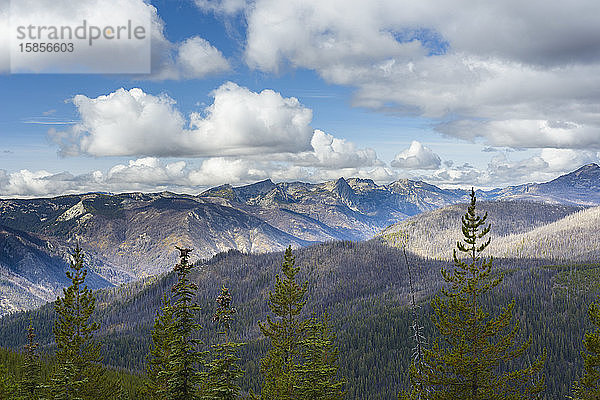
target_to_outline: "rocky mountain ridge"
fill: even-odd
[[[420,181],[400,180],[387,185],[379,185],[368,179],[340,179],[321,183],[288,182],[278,183],[267,180],[240,187],[225,185],[210,189],[196,196],[166,192],[113,194],[93,193],[34,199],[0,199],[0,224],[6,233],[0,236],[0,254],[21,253],[21,260],[7,256],[0,259],[0,286],[0,315],[11,310],[31,307],[53,298],[64,282],[63,270],[70,251],[78,242],[88,256],[97,287],[116,285],[159,273],[171,268],[175,260],[174,245],[195,247],[195,257],[203,259],[229,249],[256,253],[281,250],[290,245],[298,247],[326,241],[347,240],[359,241],[369,239],[388,226],[421,213],[468,200],[468,190],[444,189]],[[522,199],[544,203],[588,205],[600,204],[600,167],[594,163],[546,183],[524,185],[478,192],[480,200]],[[17,253],[14,243],[21,243]]]
[[[545,183],[531,183],[483,192],[484,199],[492,200],[524,200],[548,203],[593,206],[600,205],[600,166],[594,163],[583,166],[576,170]]]

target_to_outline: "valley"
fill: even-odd
[[[115,286],[169,271],[176,258],[175,245],[195,248],[195,260],[207,259],[218,253],[232,249],[248,253],[279,251],[290,245],[295,248],[336,240],[360,241],[401,230],[409,232],[409,248],[418,255],[439,258],[442,250],[456,241],[447,231],[460,213],[461,206],[452,206],[466,201],[469,191],[456,189],[447,190],[419,181],[402,180],[386,185],[378,185],[370,179],[341,179],[317,184],[297,182],[275,184],[269,180],[241,187],[220,186],[192,196],[167,192],[150,194],[140,193],[109,194],[95,193],[48,198],[0,200],[0,256],[1,287],[0,314],[32,308],[53,300],[63,285],[67,256],[77,243],[83,248],[91,269],[90,288]],[[597,194],[600,180],[600,166],[591,164],[546,183],[532,184],[476,192],[484,207],[490,207],[494,225],[492,250],[496,256],[520,257],[523,252],[517,245],[524,238],[515,236],[539,228],[528,237],[535,243],[545,240],[553,228],[544,230],[543,226],[600,202]],[[530,257],[545,257],[549,254],[537,245],[527,250]],[[574,258],[583,261],[595,254],[593,249]],[[571,246],[566,250],[570,255],[575,251]]]

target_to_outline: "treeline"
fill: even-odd
[[[579,354],[582,348],[579,339],[591,327],[586,313],[587,305],[595,299],[598,283],[598,265],[544,267],[540,265],[519,264],[516,260],[495,260],[495,268],[506,272],[504,282],[484,299],[485,306],[493,311],[515,299],[515,318],[522,328],[524,338],[532,334],[531,358],[538,357],[547,348],[548,357],[544,367],[546,382],[545,399],[556,399],[570,393],[572,383],[579,378],[583,363]],[[336,334],[342,356],[339,361],[340,374],[347,379],[346,392],[349,399],[392,399],[399,389],[407,387],[408,379],[403,372],[410,363],[412,343],[411,332],[412,317],[403,300],[408,295],[396,296],[389,293],[406,293],[392,285],[387,292],[372,286],[364,298],[348,296],[346,301],[329,302],[329,298],[338,296],[308,281],[310,293],[306,308],[320,310],[325,306],[330,312],[332,329]],[[239,349],[240,365],[245,372],[240,385],[246,390],[260,391],[260,360],[267,351],[267,344],[261,340],[256,321],[262,319],[268,311],[266,296],[277,267],[265,268],[260,264],[270,260],[275,265],[282,256],[266,255],[253,257],[235,253],[223,256],[212,265],[200,267],[202,274],[193,279],[199,286],[199,294],[206,292],[209,299],[205,301],[203,295],[195,298],[202,307],[199,318],[204,324],[200,336],[207,345],[218,334],[211,321],[214,310],[214,299],[221,289],[205,275],[215,275],[214,280],[223,282],[229,271],[233,271],[235,279],[227,282],[238,310],[232,324],[231,336],[237,341],[248,343]],[[151,341],[149,333],[153,324],[145,325],[146,313],[151,322],[157,309],[152,299],[159,298],[175,283],[173,276],[135,283],[135,287],[122,287],[112,292],[95,292],[98,302],[94,319],[100,322],[101,329],[97,339],[103,343],[103,363],[135,371],[143,371]],[[323,269],[328,270],[336,263],[340,263],[357,277],[358,285],[363,278],[357,271],[366,267],[368,260],[377,260],[369,254],[375,249],[381,258],[377,263],[392,262],[392,257],[403,257],[398,251],[369,243],[337,243],[298,251],[297,264],[306,272],[318,254]],[[24,333],[32,318],[43,352],[51,351],[52,330],[54,310],[50,305],[37,310],[5,317],[0,324],[0,338],[4,344],[20,349],[26,342]],[[426,337],[432,337],[435,332],[428,318],[430,308],[422,295],[418,297]],[[429,272],[423,271],[426,280],[416,282],[419,290],[438,287],[436,282],[429,280]],[[256,272],[252,276],[266,281],[263,285],[251,283],[248,276],[238,274],[240,268]],[[404,282],[406,266],[402,263],[402,271],[391,270],[400,282]],[[439,271],[438,264],[422,264],[423,270]],[[377,281],[377,277],[363,283],[368,287]],[[416,266],[416,259],[410,256],[409,261]],[[334,281],[345,281],[339,277],[330,278]],[[386,274],[386,269],[378,268],[379,273]],[[324,272],[317,270],[314,274],[319,275]],[[303,274],[308,280],[312,274]],[[243,293],[247,285],[249,293]]]
[[[49,389],[48,384],[55,368],[55,361],[53,357],[47,354],[40,354],[36,361],[39,367],[39,375],[32,375],[30,369],[25,368],[27,355],[21,352],[0,348],[0,399],[5,400],[13,399],[24,400],[36,399],[27,390],[31,383],[39,379],[40,384],[39,388],[41,395]],[[143,385],[144,377],[124,370],[118,370],[99,366],[101,377],[98,383],[99,390],[107,394],[106,399],[119,399],[144,400],[139,393],[139,388]]]
[[[268,346],[266,354],[260,362],[260,372],[263,378],[260,393],[242,392],[240,380],[244,372],[239,365],[238,349],[246,343],[234,342],[230,335],[231,325],[236,313],[229,288],[222,286],[212,320],[217,327],[219,337],[203,352],[199,335],[202,329],[197,313],[201,308],[194,301],[198,287],[189,277],[194,265],[188,262],[191,249],[180,248],[180,261],[174,268],[177,278],[171,289],[163,294],[163,306],[156,316],[151,334],[152,345],[146,357],[146,374],[138,379],[133,375],[107,369],[101,365],[101,344],[94,336],[100,325],[92,318],[96,307],[96,299],[85,283],[87,272],[83,264],[84,256],[78,246],[73,255],[67,277],[72,281],[53,305],[55,316],[53,330],[56,353],[42,360],[39,353],[33,326],[29,325],[22,354],[2,350],[0,369],[0,399],[31,400],[51,399],[55,400],[144,399],[162,400],[235,399],[341,399],[344,395],[344,381],[338,377],[338,351],[327,314],[306,316],[305,306],[308,287],[307,282],[297,282],[296,276],[301,268],[295,266],[295,260],[290,247],[286,251],[280,274],[276,275],[274,289],[269,292],[268,306],[273,316],[258,324]]]
[[[338,396],[343,392],[351,399],[396,398],[399,388],[405,388],[408,398],[502,398],[557,398],[560,393],[589,398],[583,391],[593,387],[589,377],[595,366],[588,361],[583,374],[578,354],[582,346],[578,339],[591,321],[596,324],[594,310],[587,316],[585,304],[593,301],[593,294],[582,290],[579,281],[589,282],[594,266],[577,269],[565,265],[547,268],[528,262],[530,268],[520,268],[518,261],[491,264],[476,257],[467,262],[459,256],[454,267],[445,272],[446,292],[439,296],[431,308],[424,300],[441,286],[433,277],[441,264],[420,264],[412,257],[405,262],[400,251],[380,246],[375,254],[362,251],[376,244],[359,245],[347,242],[315,247],[309,257],[305,252],[297,263],[303,272],[290,278],[284,273],[296,270],[291,251],[285,253],[283,266],[257,270],[249,257],[236,253],[221,256],[193,268],[183,257],[173,273],[162,279],[137,283],[135,288],[121,288],[121,299],[110,302],[107,292],[97,294],[99,311],[90,315],[90,322],[100,322],[105,336],[94,336],[89,342],[102,340],[104,362],[149,372],[126,398],[135,398],[151,387],[161,387],[166,400],[181,392],[175,382],[193,382],[191,393],[198,398],[214,398],[210,391],[217,381],[228,382],[228,393],[266,398],[303,398],[311,388],[330,386]],[[519,388],[525,397],[508,397],[509,391],[487,389],[475,397],[453,394],[445,389],[456,386],[447,375],[455,376],[459,365],[464,373],[476,371],[479,378],[486,377],[490,381],[516,371],[532,386]],[[498,364],[484,366],[456,356],[448,342],[461,343],[461,332],[468,332],[468,315],[472,326],[484,327],[495,317],[497,324],[482,332],[495,331],[488,342],[471,347],[467,354],[488,354],[498,341],[514,345],[515,357],[497,356]],[[273,315],[271,323],[286,321],[274,308],[279,286],[281,293],[302,294],[302,308],[294,325],[305,334],[284,357],[276,344],[291,342],[267,335],[274,332],[263,315]],[[155,322],[151,336],[140,322],[153,310],[140,299],[161,297],[168,294],[159,313],[150,317]],[[192,354],[194,369],[179,369],[175,366],[186,364],[164,356],[172,347],[175,354]],[[177,308],[178,292],[171,290],[182,282],[181,264],[186,265],[188,283],[182,286],[187,300]],[[474,291],[478,301],[452,303],[451,298],[460,299],[467,289]],[[473,222],[462,231],[479,236],[486,227]],[[174,328],[172,316],[187,314],[185,328]],[[357,279],[341,279],[335,268],[340,264]],[[12,324],[12,334],[24,338],[25,329]],[[46,322],[54,312],[47,308],[37,311]],[[411,269],[411,275],[399,274],[398,262]],[[465,305],[477,303],[477,309],[491,314],[481,316]],[[311,354],[332,354],[311,364]],[[440,316],[449,320],[459,315],[454,324],[440,325]],[[586,338],[585,345],[594,356],[593,339]],[[212,299],[197,296],[196,292],[215,293]],[[375,265],[371,270],[360,270],[367,262]],[[320,376],[327,386],[309,380]],[[292,324],[279,331],[295,332]],[[55,372],[58,361],[53,359],[50,370]],[[479,221],[473,204],[472,221]],[[274,255],[265,255],[260,259],[273,261]],[[266,368],[264,360],[270,358],[272,367]],[[326,308],[334,318],[324,318]],[[147,358],[149,343],[154,353]],[[336,360],[335,353],[338,346],[341,356]],[[464,234],[466,246],[472,238]],[[9,371],[19,370],[14,362]],[[539,383],[545,374],[545,388]],[[283,290],[286,281],[293,286]],[[512,335],[515,322],[520,326]],[[303,283],[302,276],[313,280]],[[48,329],[47,321],[39,330]],[[477,242],[476,250],[486,242]],[[480,336],[471,331],[471,339]],[[502,281],[498,272],[505,272]],[[278,272],[274,286],[273,275]]]

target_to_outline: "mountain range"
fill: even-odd
[[[496,189],[483,193],[485,199],[492,200],[526,200],[538,202],[561,204],[582,205],[591,206],[600,205],[600,166],[593,163],[583,166],[575,171],[561,176],[555,179],[545,183],[532,183],[516,186],[512,186],[502,189]]]
[[[53,299],[65,282],[64,274],[70,250],[78,243],[84,251],[91,270],[89,284],[94,288],[122,284],[169,270],[175,261],[174,245],[193,247],[197,258],[206,259],[220,252],[232,249],[253,253],[281,250],[288,246],[299,247],[325,241],[346,240],[359,241],[371,238],[387,227],[419,214],[469,200],[469,190],[443,189],[420,181],[400,180],[387,185],[379,185],[368,179],[341,179],[316,184],[299,182],[274,183],[268,180],[240,187],[225,185],[213,188],[194,196],[167,192],[149,194],[141,193],[110,194],[94,193],[35,199],[5,199],[0,201],[0,315],[15,310],[31,308]],[[594,163],[546,183],[530,184],[476,192],[481,201],[522,200],[554,205],[556,219],[544,219],[540,224],[553,222],[585,206],[600,205],[600,167]],[[513,218],[517,221],[531,217],[532,207],[515,207]],[[550,210],[543,209],[542,215],[551,215]]]

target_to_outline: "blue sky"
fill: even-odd
[[[445,187],[492,187],[548,180],[600,158],[600,28],[590,15],[600,15],[600,6],[594,1],[557,2],[548,8],[511,1],[467,9],[454,2],[424,1],[420,6],[395,0],[371,1],[179,0],[118,0],[151,13],[154,26],[152,75],[52,74],[10,74],[6,50],[7,30],[0,34],[0,104],[0,196],[44,196],[87,191],[169,190],[194,193],[222,183],[243,184],[262,179],[315,181],[356,176],[387,183],[401,178],[420,179]],[[36,3],[38,11],[50,13],[75,3],[66,1],[24,0]],[[75,7],[93,6],[100,11],[106,2],[83,0]],[[0,0],[0,20],[7,17],[7,1]]]

